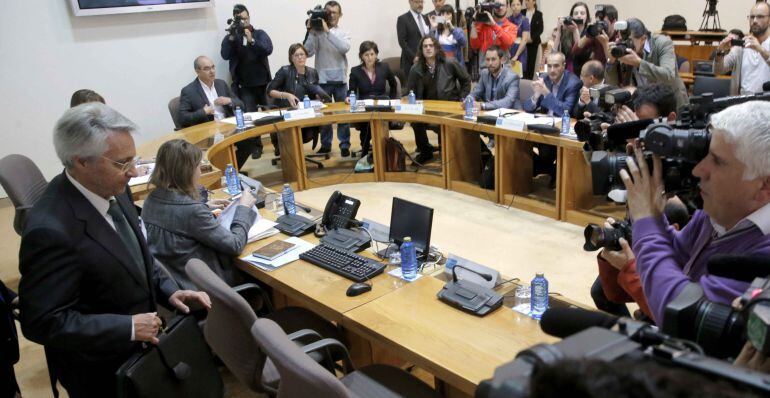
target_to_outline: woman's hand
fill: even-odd
[[[243,191],[241,196],[239,200],[239,204],[248,208],[252,208],[255,204],[256,203],[256,199],[252,194],[250,191]]]
[[[291,107],[296,108],[299,102],[299,99],[293,94],[289,93],[285,93],[285,94],[284,98],[288,101]]]
[[[206,204],[210,209],[215,210],[219,210],[223,209],[227,206],[229,205],[230,201],[226,199],[214,199],[207,202],[206,203]]]

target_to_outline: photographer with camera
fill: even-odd
[[[333,97],[336,102],[344,102],[347,97],[348,84],[347,86],[348,67],[346,55],[351,45],[350,33],[346,30],[339,27],[339,21],[342,15],[341,5],[337,1],[331,0],[324,5],[325,17],[314,24],[313,17],[307,23],[308,35],[304,45],[308,52],[308,57],[316,56],[315,67],[319,75],[321,87],[326,93]],[[339,146],[343,157],[350,156],[350,139],[349,124],[338,124],[337,129],[337,136],[339,140]],[[317,152],[321,154],[331,152],[333,133],[332,125],[324,125],[321,131],[321,147]]]
[[[507,53],[517,37],[517,27],[507,17],[508,5],[504,2],[496,2],[496,0],[488,0],[479,6],[479,10],[476,16],[476,21],[470,30],[470,46],[473,50],[477,50],[481,54],[485,54],[488,48],[495,44]],[[480,67],[484,67],[485,58],[481,56]]]
[[[653,36],[639,19],[632,18],[627,21],[627,30],[620,33],[624,39],[624,43],[610,45],[610,51],[607,69],[605,73],[605,83],[617,86],[634,86],[639,87],[654,82],[660,82],[675,88],[677,109],[687,103],[688,97],[684,84],[679,76],[673,42],[668,36],[662,35]]]
[[[447,59],[454,59],[461,65],[465,65],[463,54],[463,50],[467,44],[467,38],[463,29],[455,26],[453,22],[455,18],[454,8],[450,5],[444,5],[435,10],[437,13],[429,17],[431,29],[429,34],[435,36],[439,41]]]
[[[228,21],[228,33],[222,40],[220,53],[223,59],[229,61],[229,68],[232,80],[231,88],[234,96],[240,98],[244,103],[246,112],[254,112],[258,110],[258,105],[267,105],[266,89],[271,77],[268,56],[272,54],[273,48],[272,42],[267,33],[260,29],[255,29],[250,23],[250,17],[248,9],[242,4],[236,4],[233,8],[233,18]],[[259,137],[238,142],[238,151],[244,152],[249,151],[253,158],[261,158],[263,146]],[[276,134],[270,134],[277,155],[278,147]]]
[[[729,34],[719,45],[714,64],[715,73],[721,74],[732,70],[731,95],[758,93],[763,92],[763,84],[770,80],[770,4],[763,2],[757,2],[751,9],[749,17],[750,29],[750,35],[744,37],[743,41],[732,39]]]
[[[574,3],[570,10],[569,16],[565,17],[558,17],[557,22],[556,33],[554,38],[555,50],[562,53],[565,57],[567,70],[577,75],[580,74],[583,64],[591,59],[591,52],[577,47],[577,45],[586,33],[586,28],[591,22],[588,5],[581,1]]]
[[[627,190],[629,215],[633,221],[633,251],[637,259],[636,265],[653,318],[660,324],[667,304],[690,282],[698,283],[709,300],[717,303],[728,304],[747,290],[748,283],[709,275],[706,264],[714,254],[770,255],[770,158],[766,157],[770,150],[770,103],[762,101],[751,101],[730,107],[711,116],[709,153],[694,167],[692,175],[699,178],[703,209],[695,212],[689,224],[680,232],[674,231],[662,214],[665,197],[661,158],[655,155],[651,172],[640,146],[635,147],[635,159],[627,159],[627,169],[620,170],[620,176]]]

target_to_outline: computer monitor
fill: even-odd
[[[402,199],[394,197],[392,204],[389,239],[400,246],[403,241],[404,237],[409,236],[418,252],[423,253],[419,256],[424,259],[428,254],[430,246],[430,238],[432,229],[433,209]]]

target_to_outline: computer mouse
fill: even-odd
[[[363,293],[371,291],[372,287],[370,284],[359,282],[353,284],[347,289],[346,294],[347,296],[352,297],[357,296]]]

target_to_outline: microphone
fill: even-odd
[[[457,267],[462,268],[468,271],[476,274],[480,276],[486,280],[487,281],[491,281],[493,278],[490,274],[486,273],[482,273],[468,268],[458,264],[456,264],[452,269],[452,274],[453,282],[458,282],[456,271]]]
[[[621,318],[600,312],[586,310],[578,308],[549,308],[543,314],[540,322],[541,330],[547,334],[555,337],[564,338],[589,328],[596,326],[609,329],[616,325]]]
[[[707,266],[709,274],[716,276],[750,283],[756,278],[764,278],[770,275],[770,256],[745,256],[729,254],[716,254],[709,259]]]

